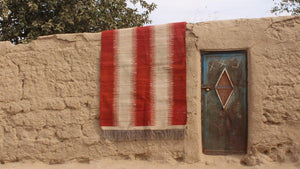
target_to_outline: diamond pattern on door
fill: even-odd
[[[219,99],[222,105],[223,109],[225,109],[232,94],[233,94],[234,88],[234,87],[230,78],[230,77],[226,68],[225,67],[220,75],[218,80],[215,86],[215,89]]]

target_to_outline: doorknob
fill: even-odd
[[[205,91],[209,92],[211,89],[211,87],[205,86],[200,88],[205,89]]]

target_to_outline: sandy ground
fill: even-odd
[[[242,165],[234,158],[230,159],[226,158],[226,160],[219,158],[215,158],[217,159],[208,160],[191,164],[180,162],[173,161],[165,162],[151,161],[129,160],[120,160],[104,159],[97,161],[92,161],[88,163],[68,162],[69,163],[51,165],[42,163],[21,162],[15,163],[0,164],[0,169],[84,169],[142,169],[197,169],[201,168],[210,169],[220,169],[224,168],[235,169],[291,169],[299,169],[300,167],[299,163],[287,163],[289,162],[282,163],[278,163],[270,162],[261,164],[254,166],[246,166]]]

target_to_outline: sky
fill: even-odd
[[[152,25],[162,24],[166,23],[186,21],[187,22],[198,22],[214,20],[224,20],[242,18],[251,18],[270,17],[275,15],[270,13],[271,8],[275,5],[273,0],[145,0],[148,2],[153,2],[157,4],[157,9],[149,16],[152,21]]]

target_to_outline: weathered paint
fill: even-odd
[[[247,75],[246,52],[240,51],[234,52],[207,52],[202,54],[202,130],[203,153],[208,154],[221,154],[246,153],[247,141]]]

